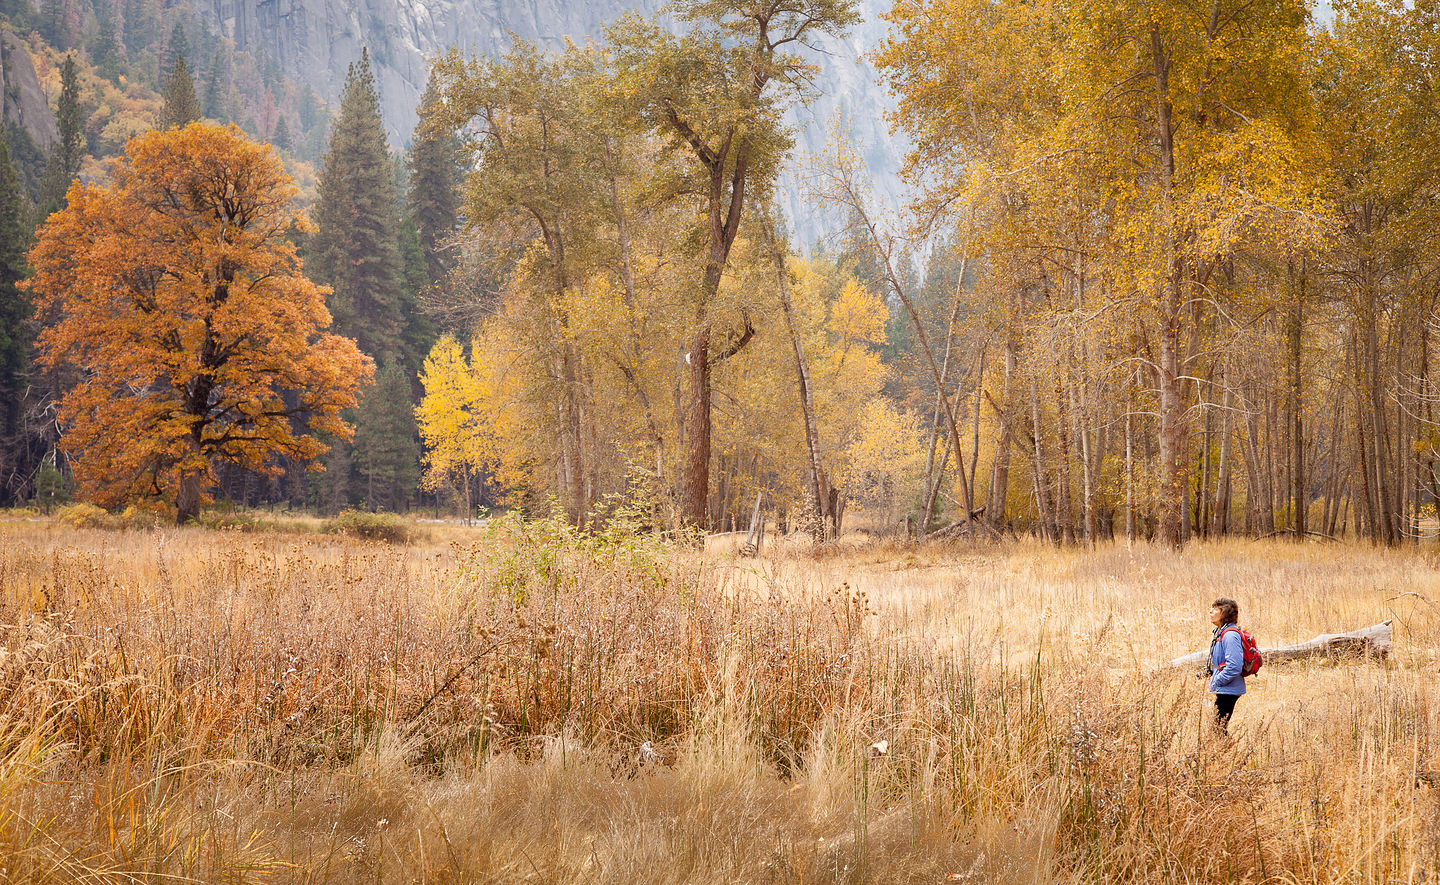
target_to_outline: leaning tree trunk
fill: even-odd
[[[774,267],[777,289],[795,364],[810,468],[810,493],[814,522],[808,527],[815,540],[822,540],[830,535],[832,524],[829,489],[821,463],[819,438],[808,363],[803,344],[796,325],[790,290],[789,276],[772,221],[767,218],[764,222],[764,233]]]
[[[942,397],[946,396],[944,389],[949,377],[954,341],[954,327],[958,317],[960,299],[968,258],[962,255],[960,273],[952,297],[951,309],[946,329],[945,347],[937,383],[935,402],[933,407],[922,496],[923,506],[915,533],[917,540],[923,540],[927,534],[948,457],[936,465],[935,456],[941,430]],[[963,471],[965,467],[962,458],[956,469]],[[973,473],[968,487],[973,488]],[[981,357],[983,374],[983,350]]]
[[[912,300],[901,284],[898,276],[892,267],[887,269],[887,275],[892,289],[900,299],[908,314],[937,390],[938,397],[943,407],[948,429],[950,433],[957,464],[963,465],[956,472],[960,480],[960,489],[963,506],[962,522],[967,524],[971,522],[974,500],[963,466],[965,460],[955,411],[950,399],[944,392],[944,380],[937,362],[922,320]]]

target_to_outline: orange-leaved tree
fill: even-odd
[[[79,378],[60,403],[64,448],[71,454],[81,494],[108,507],[139,499],[174,496],[180,523],[194,518],[220,461],[272,474],[280,472],[279,456],[308,461],[325,451],[324,435],[348,438],[352,430],[340,417],[374,369],[352,340],[323,331],[331,324],[322,288],[305,278],[288,232],[304,221],[295,204],[296,188],[272,148],[252,142],[235,126],[194,123],[183,128],[138,135],[112,167],[114,184],[74,184],[67,205],[41,227],[30,259],[36,272],[28,284],[45,325],[39,340],[40,360],[50,367],[73,367]]]

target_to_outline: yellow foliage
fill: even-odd
[[[465,357],[460,343],[452,335],[444,335],[432,348],[423,365],[420,378],[425,393],[416,412],[417,423],[426,448],[424,459],[426,470],[424,481],[427,488],[441,488],[454,473],[470,474],[482,470],[493,458],[493,437],[481,397],[479,380]]]
[[[886,342],[885,329],[889,314],[882,301],[852,278],[846,278],[830,309],[827,327],[831,334],[846,348],[855,345],[881,346]]]
[[[867,402],[861,411],[858,431],[845,452],[846,470],[836,478],[845,485],[848,494],[858,502],[880,509],[889,519],[918,491],[926,457],[924,435],[918,418],[911,414],[900,412],[884,397],[876,397]]]

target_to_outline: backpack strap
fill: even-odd
[[[1212,648],[1223,640],[1224,635],[1228,632],[1233,631],[1237,632],[1241,636],[1242,644],[1241,669],[1243,673],[1245,656],[1244,653],[1244,633],[1238,625],[1232,623],[1222,628],[1212,641]]]

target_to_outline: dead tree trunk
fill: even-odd
[[[814,521],[808,528],[815,540],[824,540],[830,533],[830,493],[821,462],[818,429],[813,402],[813,395],[808,363],[801,338],[797,329],[790,292],[790,279],[773,221],[767,216],[764,222],[764,233],[776,277],[777,293],[782,309],[795,363],[810,469],[810,492]]]
[[[1302,376],[1301,370],[1303,317],[1303,304],[1306,286],[1306,269],[1302,259],[1298,283],[1298,289],[1289,326],[1290,374],[1289,382],[1290,406],[1292,420],[1291,461],[1292,523],[1296,538],[1303,538],[1307,531],[1307,514],[1309,498],[1306,486],[1304,455]]]
[[[987,519],[996,530],[1002,529],[1005,523],[1013,435],[1010,414],[1012,407],[1013,379],[1016,367],[1016,347],[1013,333],[1007,331],[1002,395],[1005,413],[995,410],[1000,418],[1000,429],[997,440],[986,512]]]
[[[1318,657],[1386,659],[1393,648],[1392,620],[1385,621],[1350,633],[1323,634],[1304,642],[1292,645],[1260,649],[1265,665]],[[1206,650],[1181,656],[1169,662],[1167,668],[1202,667],[1210,661],[1210,652]]]
[[[927,459],[922,498],[924,507],[916,527],[915,538],[922,541],[928,533],[932,513],[945,467],[943,461],[936,470],[935,455],[941,429],[940,421],[945,404],[943,400],[953,354],[954,328],[957,321],[961,295],[968,259],[962,255],[959,276],[952,297],[951,308],[946,326],[945,345],[938,379],[927,451]],[[962,458],[957,468],[964,471],[964,462]],[[973,489],[973,480],[970,485]]]

